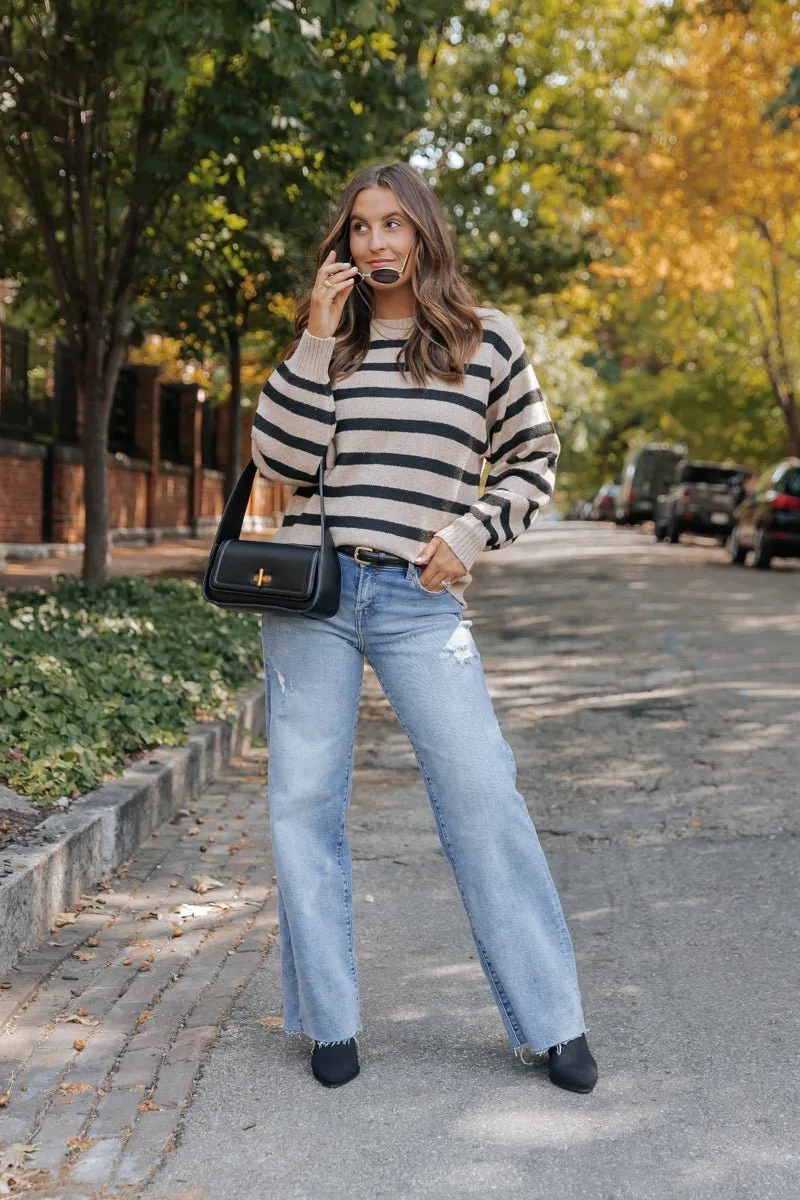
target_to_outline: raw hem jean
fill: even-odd
[[[487,689],[481,657],[460,603],[448,592],[426,591],[418,580],[423,567],[362,565],[338,551],[342,574],[342,602],[335,617],[316,618],[275,610],[262,614],[267,719],[269,820],[277,881],[284,1030],[324,1042],[345,1041],[361,1030],[352,905],[351,850],[345,819],[351,791],[355,741],[364,659],[368,661],[413,747],[428,794],[438,834],[463,902],[480,961],[512,1047],[541,1051],[579,1036],[585,1029],[573,949],[558,895],[524,799],[516,787],[516,766],[512,749],[504,739]]]

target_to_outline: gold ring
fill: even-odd
[[[331,284],[329,280],[325,280],[323,286],[327,287],[328,289],[331,285]]]

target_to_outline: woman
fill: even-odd
[[[496,720],[470,622],[462,619],[471,564],[481,549],[496,550],[516,540],[550,497],[560,445],[522,341],[512,320],[492,307],[479,307],[459,271],[445,216],[429,184],[405,163],[361,169],[345,189],[329,231],[321,241],[313,289],[298,304],[294,340],[263,388],[252,432],[252,453],[260,473],[294,488],[276,542],[319,543],[318,466],[325,459],[324,501],[343,576],[340,610],[330,619],[311,619],[277,610],[262,615],[267,705],[270,822],[278,888],[284,1031],[311,1037],[313,1074],[328,1087],[342,1084],[358,1075],[359,994],[353,930],[351,854],[346,825],[364,658],[368,659],[418,758],[444,851],[453,869],[480,958],[512,1047],[549,1053],[549,1076],[559,1086],[588,1093],[596,1083],[597,1067],[587,1045],[572,945],[558,897],[523,797],[517,792],[515,758]],[[479,484],[484,455],[493,466],[480,499]]]

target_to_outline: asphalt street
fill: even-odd
[[[322,1090],[308,1072],[308,1043],[260,1024],[281,1009],[276,954],[249,983],[206,1065],[177,1147],[145,1193],[149,1198],[296,1198],[591,1197],[600,1200],[779,1200],[800,1194],[800,1093],[797,1070],[800,903],[797,802],[800,773],[800,573],[788,565],[765,572],[733,567],[713,543],[659,546],[639,532],[553,522],[501,554],[482,557],[468,610],[498,715],[517,758],[519,780],[549,858],[572,931],[600,1082],[589,1098],[554,1089],[541,1066],[525,1066],[513,1057],[477,962],[460,901],[438,842],[412,750],[370,673],[365,681],[349,827],[354,851],[356,921],[365,1029],[360,1038],[362,1075],[342,1090]]]

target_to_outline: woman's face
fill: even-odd
[[[380,186],[362,189],[357,195],[351,212],[349,224],[349,240],[351,256],[356,267],[365,274],[381,267],[392,267],[399,271],[408,257],[402,276],[395,283],[380,283],[370,278],[362,281],[378,290],[397,290],[410,287],[415,254],[413,249],[416,229],[403,211],[392,189]]]

